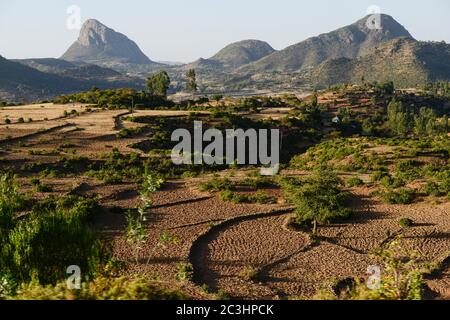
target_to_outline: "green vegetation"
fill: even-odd
[[[404,228],[407,228],[413,226],[414,222],[412,219],[408,218],[401,218],[399,221],[399,225]]]
[[[190,264],[181,263],[177,265],[177,269],[176,280],[181,282],[185,281],[189,281],[192,279],[193,273],[193,266]]]
[[[54,102],[60,104],[68,104],[74,102],[96,105],[101,108],[118,109],[122,109],[131,108],[134,102],[135,107],[140,108],[146,107],[151,108],[161,106],[172,106],[173,104],[165,99],[165,96],[157,94],[153,95],[143,91],[137,91],[133,89],[128,89],[124,88],[120,89],[116,89],[100,90],[95,88],[90,91],[80,93],[64,95],[54,99]],[[65,111],[63,116],[67,117],[70,112]]]
[[[213,178],[207,181],[200,183],[199,187],[201,191],[216,192],[222,191],[231,190],[233,186],[232,182],[227,178],[225,178],[213,177]]]
[[[352,177],[354,178],[351,178],[346,181],[346,185],[349,187],[356,187],[364,185],[364,181],[357,177]]]
[[[246,178],[245,180],[233,182],[227,178],[220,178],[216,176],[209,180],[201,183],[199,185],[200,190],[210,192],[220,192],[220,200],[236,203],[255,203],[264,204],[273,202],[273,199],[264,191],[260,189],[272,186],[271,178],[258,176],[254,178]],[[248,188],[258,191],[250,194],[238,192],[242,189],[246,190]]]
[[[224,190],[220,192],[220,197],[222,201],[227,201],[232,202],[237,204],[240,203],[255,203],[264,204],[269,203],[273,201],[272,199],[266,192],[262,191],[257,191],[256,193],[252,194],[242,194],[238,193],[228,190]]]
[[[57,199],[53,197],[35,204],[29,216],[24,220],[18,220],[13,216],[24,206],[24,198],[18,191],[18,187],[11,176],[5,175],[1,177],[0,190],[0,211],[1,233],[0,278],[12,279],[15,284],[27,283],[33,280],[38,281],[43,284],[53,284],[66,277],[66,268],[71,265],[76,264],[84,271],[84,276],[88,278],[96,274],[103,255],[101,246],[95,234],[88,225],[92,216],[98,209],[95,199],[88,200],[72,196]]]
[[[295,211],[296,215],[295,222],[301,225],[308,224],[312,224],[312,234],[317,234],[318,224],[323,224],[332,222],[338,219],[344,219],[349,217],[351,213],[346,207],[346,203],[348,199],[348,193],[342,191],[341,188],[342,183],[336,175],[331,172],[323,171],[318,171],[311,176],[300,180],[287,178],[281,181],[281,185],[287,199],[290,202],[296,207]]]
[[[196,73],[194,69],[189,69],[186,73],[187,82],[186,86],[186,90],[189,92],[193,92],[194,93],[198,91],[198,87],[196,77]]]
[[[184,300],[190,298],[184,293],[177,290],[163,289],[157,284],[150,283],[145,279],[131,279],[127,277],[115,278],[100,276],[88,282],[82,282],[80,290],[71,290],[67,288],[66,281],[62,281],[53,286],[43,286],[36,282],[22,285],[15,294],[7,297],[8,299],[19,300]]]
[[[383,192],[378,193],[380,197],[385,203],[390,204],[409,204],[413,203],[414,200],[416,195],[416,191],[411,189],[405,188],[398,188],[400,189]]]
[[[336,294],[324,291],[319,292],[314,299],[328,299],[333,300],[337,299],[344,300],[422,300],[424,288],[425,287],[424,276],[433,270],[429,263],[425,262],[423,256],[417,252],[405,249],[400,240],[398,239],[375,251],[374,255],[383,261],[383,271],[378,283],[371,283],[371,289],[366,283],[356,280],[354,285],[349,291]]]
[[[254,282],[258,282],[260,279],[261,275],[259,270],[251,267],[247,268],[246,268],[239,273],[241,274],[239,274],[244,280]]]
[[[167,96],[167,92],[170,85],[170,79],[166,71],[162,71],[148,78],[146,83],[149,95],[154,96],[161,97],[165,99]]]

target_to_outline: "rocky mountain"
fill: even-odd
[[[397,87],[414,87],[423,85],[427,83],[441,80],[446,81],[450,81],[450,45],[445,43],[421,42],[406,38],[400,38],[385,43],[375,48],[365,55],[355,59],[341,58],[327,61],[311,71],[305,79],[305,82],[313,84],[318,87],[321,88],[340,83],[361,83],[363,79],[368,82],[379,81],[377,82],[393,81]]]
[[[216,62],[222,64],[225,69],[235,69],[244,65],[252,62],[257,61],[266,56],[276,51],[266,42],[257,40],[245,40],[239,42],[233,43],[227,46],[221,50],[216,54],[208,60]]]
[[[412,38],[411,34],[401,25],[390,16],[383,14],[381,17],[381,29],[369,29],[367,23],[369,16],[362,19],[353,24],[328,33],[313,37],[267,56],[256,62],[250,64],[241,68],[240,73],[255,74],[265,72],[295,72],[307,68],[316,66],[329,59],[348,58],[352,59],[364,55],[374,47],[384,42],[401,37]]]
[[[225,71],[232,71],[242,66],[259,60],[264,57],[276,51],[266,42],[257,40],[245,40],[239,42],[233,43],[225,47],[213,56],[207,59],[200,58],[200,59],[190,64],[184,66],[184,69],[192,69],[216,71],[218,72]]]
[[[141,64],[145,65],[154,63],[140,50],[137,44],[124,35],[111,29],[94,19],[89,19],[82,26],[78,40],[65,52],[61,59],[69,61],[79,61],[108,66],[116,64]]]

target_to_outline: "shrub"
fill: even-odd
[[[222,290],[219,290],[216,294],[216,296],[215,294],[217,300],[231,300],[231,295],[227,292],[221,289]]]
[[[191,280],[193,275],[193,268],[192,264],[187,264],[181,263],[177,265],[177,269],[176,280],[182,282]]]
[[[36,282],[32,282],[21,286],[15,295],[9,297],[9,299],[18,300],[184,300],[189,298],[186,294],[181,291],[163,288],[144,279],[130,279],[125,277],[115,278],[98,277],[89,282],[82,282],[80,290],[72,290],[68,289],[65,281],[60,282],[53,286],[44,286]]]
[[[11,124],[11,120],[8,118],[5,119],[5,124]]]
[[[253,194],[241,194],[234,192],[230,190],[224,190],[220,192],[220,197],[222,201],[227,201],[232,202],[237,204],[242,203],[254,203],[265,204],[271,202],[272,200],[268,194],[262,191],[259,191]]]
[[[241,277],[248,281],[257,282],[259,281],[260,277],[260,272],[258,269],[252,268],[247,268],[243,270],[242,270],[240,274]]]
[[[364,185],[364,181],[361,179],[357,177],[354,177],[347,180],[346,185],[349,187],[355,187]]]
[[[232,183],[229,179],[225,178],[223,178],[213,177],[213,178],[207,181],[200,184],[199,186],[201,191],[216,192],[228,190],[232,190]]]
[[[87,200],[76,197],[70,196],[57,200],[53,197],[35,205],[29,217],[25,220],[18,221],[8,228],[2,247],[0,263],[0,269],[11,275],[20,282],[27,282],[33,279],[39,279],[43,284],[53,283],[65,278],[67,266],[75,264],[79,266],[87,276],[94,274],[101,255],[100,244],[95,235],[87,224],[90,217],[98,208],[95,200]]]
[[[408,218],[401,218],[399,221],[399,225],[404,228],[411,227],[414,223],[414,221],[412,219]]]
[[[424,274],[431,272],[430,266],[424,262],[423,257],[417,252],[406,250],[402,245],[398,239],[375,251],[375,255],[383,261],[383,271],[378,284],[374,282],[374,288],[369,288],[367,284],[360,280],[356,280],[352,290],[343,294],[336,295],[329,292],[322,292],[314,298],[323,299],[362,300],[421,300],[425,284],[424,279]]]
[[[132,137],[136,135],[141,133],[142,131],[142,129],[140,128],[123,128],[116,134],[117,138],[127,138]]]
[[[24,123],[25,121],[23,117],[21,117],[18,119],[18,123]]]
[[[416,195],[416,191],[411,189],[405,188],[401,188],[397,190],[398,191],[393,190],[381,193],[380,195],[382,200],[386,203],[389,204],[409,204],[413,203],[414,200]]]
[[[401,179],[397,179],[390,176],[385,176],[380,180],[380,184],[386,188],[397,188],[401,187],[405,185],[405,182]]]
[[[390,176],[387,172],[383,171],[375,171],[372,175],[372,182],[377,182],[382,180],[383,178],[388,177],[390,178]]]
[[[427,182],[427,183],[424,190],[427,195],[432,196],[438,197],[443,195],[443,192],[441,192],[440,187],[437,183],[433,182]]]
[[[40,183],[36,186],[36,190],[39,192],[46,193],[53,192],[53,188],[50,186],[49,185]]]

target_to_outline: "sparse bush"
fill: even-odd
[[[441,192],[440,187],[437,183],[428,181],[426,185],[424,190],[427,195],[432,196],[438,197],[443,195],[445,193]]]
[[[254,203],[265,204],[271,202],[272,199],[263,191],[259,191],[253,194],[242,194],[228,190],[224,190],[220,192],[220,197],[222,201],[227,201],[232,202],[237,204],[242,203]]]
[[[40,184],[36,186],[36,190],[39,192],[46,193],[53,192],[53,188],[50,186],[46,184]]]
[[[233,185],[231,181],[226,178],[222,178],[214,177],[206,182],[200,183],[199,187],[201,191],[216,192],[228,190],[231,190]]]
[[[369,288],[365,282],[360,280],[355,280],[355,284],[350,292],[341,293],[337,295],[330,292],[322,291],[314,299],[327,299],[331,300],[335,299],[348,300],[421,300],[423,295],[424,284],[424,275],[431,271],[429,264],[425,262],[422,256],[417,252],[408,250],[403,247],[399,239],[390,243],[385,247],[378,249],[374,254],[383,261],[384,266],[379,285],[374,284],[374,288]]]
[[[412,219],[408,218],[401,218],[399,221],[399,225],[404,228],[411,227],[414,223],[414,221]]]
[[[6,228],[2,228],[2,249],[0,259],[0,269],[15,278],[18,283],[28,282],[33,279],[37,279],[46,284],[55,282],[65,278],[67,266],[75,264],[81,267],[86,276],[94,274],[101,256],[101,247],[94,233],[87,224],[93,212],[98,211],[98,207],[95,200],[87,200],[72,196],[58,199],[52,198],[38,203],[33,208],[32,212],[27,219],[18,221],[10,220]],[[16,194],[12,199],[18,198]]]
[[[181,263],[177,265],[177,269],[176,280],[181,282],[185,281],[189,281],[192,279],[193,273],[193,266],[190,264]]]
[[[241,271],[239,275],[247,281],[258,282],[260,278],[260,272],[258,269],[252,268],[245,268],[245,269]]]
[[[364,185],[364,181],[361,179],[357,177],[353,177],[346,181],[346,185],[349,187],[356,187]]]
[[[54,286],[44,286],[36,282],[32,282],[21,286],[15,295],[10,296],[9,299],[18,300],[184,300],[189,298],[186,294],[181,291],[163,288],[144,279],[130,279],[126,277],[116,278],[98,277],[89,282],[82,282],[80,290],[71,290],[67,288],[66,281],[59,282]]]
[[[216,294],[216,296],[215,294],[217,300],[231,300],[231,295],[227,292],[223,290],[219,290]]]

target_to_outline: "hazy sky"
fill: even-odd
[[[267,41],[276,49],[281,49],[311,36],[330,31],[342,26],[352,23],[366,15],[367,8],[371,5],[377,5],[383,12],[391,15],[402,24],[419,40],[433,40],[450,42],[450,0],[429,0],[425,1],[411,0],[316,0],[312,1],[290,0],[124,0],[38,0],[0,0],[0,54],[8,58],[19,58],[60,57],[78,36],[78,30],[70,30],[66,25],[68,17],[67,8],[74,4],[81,9],[81,19],[95,18],[111,28],[126,35],[137,43],[145,53],[153,60],[189,62],[201,57],[208,58],[224,46],[232,42],[247,39],[258,39]]]

